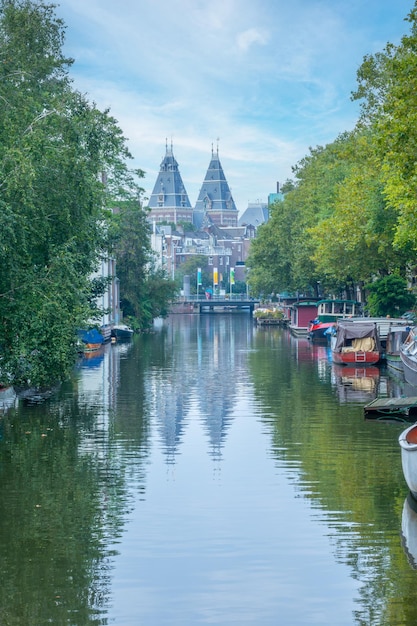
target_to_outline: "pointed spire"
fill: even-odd
[[[180,174],[178,164],[173,153],[173,141],[171,140],[170,146],[166,137],[166,153],[160,165],[160,170],[151,195],[149,199],[148,205],[151,210],[151,218],[159,218],[160,221],[171,221],[177,223],[177,221],[192,221],[192,208]]]
[[[202,186],[195,206],[195,211],[205,213],[209,212],[215,222],[224,225],[237,225],[237,210],[219,158],[219,139],[218,137],[216,153],[212,143],[212,151],[211,160]]]

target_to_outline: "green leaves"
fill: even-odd
[[[117,272],[120,282],[121,306],[125,316],[136,318],[133,325],[141,329],[148,328],[155,317],[167,315],[168,310],[168,304],[176,292],[175,282],[168,279],[163,270],[155,268],[150,239],[150,226],[147,220],[147,213],[142,207],[140,201],[131,199],[119,202],[112,220],[110,235],[117,264]],[[124,192],[128,196],[128,189]]]
[[[68,71],[71,61],[63,56],[64,24],[55,15],[53,6],[27,0],[0,0],[0,263],[2,270],[0,274],[0,348],[1,370],[19,384],[37,386],[64,379],[74,362],[76,329],[85,326],[98,313],[94,304],[95,285],[89,280],[107,243],[106,213],[103,209],[110,191],[132,182],[125,161],[130,156],[122,132],[108,111],[101,112],[82,95],[72,89]],[[103,172],[106,172],[108,184],[103,185]]]
[[[388,44],[382,52],[366,56],[358,72],[358,88],[352,98],[361,101],[361,116],[354,131],[340,135],[333,143],[315,148],[294,167],[295,182],[286,195],[282,206],[274,207],[270,222],[263,227],[251,250],[249,261],[251,287],[256,291],[299,290],[313,292],[316,281],[320,280],[323,290],[330,293],[347,292],[351,286],[360,287],[382,276],[393,274],[405,276],[408,268],[414,266],[417,241],[417,2],[407,18],[411,25],[411,33],[402,38],[400,45]]]
[[[399,317],[406,311],[415,305],[416,300],[415,296],[408,291],[406,281],[402,278],[396,275],[387,275],[366,286],[369,292],[367,308],[370,314],[374,316],[382,316]]]

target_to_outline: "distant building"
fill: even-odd
[[[256,229],[261,225],[265,223],[269,220],[269,207],[267,203],[261,202],[254,203],[248,203],[248,207],[243,214],[239,219],[239,226],[252,226]]]
[[[268,194],[268,205],[269,207],[273,204],[278,201],[283,201],[284,199],[284,195],[280,190],[280,184],[281,183],[277,182],[276,192]]]
[[[200,228],[204,222],[210,222],[219,226],[238,226],[238,211],[234,201],[219,158],[218,147],[215,153],[212,147],[212,154],[208,169],[196,203],[194,213],[194,223],[196,227]]]
[[[148,205],[150,209],[150,220],[157,223],[164,222],[171,222],[175,224],[182,222],[193,222],[193,210],[183,183],[177,162],[173,154],[173,149],[172,142],[170,148],[166,142],[166,153],[161,163],[159,173],[152,193],[149,200]]]
[[[268,203],[262,202],[249,203],[247,209],[240,218],[220,161],[218,146],[215,152],[212,145],[211,159],[194,208],[190,204],[179,170],[178,163],[174,157],[172,143],[170,147],[166,144],[166,154],[161,164],[159,173],[148,205],[150,209],[149,219],[152,224],[152,247],[156,255],[156,265],[165,269],[168,276],[174,278],[179,267],[193,256],[205,257],[206,261],[201,264],[217,277],[219,289],[226,288],[230,281],[231,269],[236,282],[246,282],[246,262],[252,240],[256,237],[258,227],[269,220],[271,204],[277,200],[283,200],[283,195],[279,190],[278,182],[276,194],[269,194]],[[181,223],[192,223],[195,230],[185,233]]]

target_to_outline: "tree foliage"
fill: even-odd
[[[169,280],[162,269],[156,267],[150,241],[150,228],[146,212],[143,208],[140,198],[143,189],[136,187],[135,191],[136,199],[124,200],[120,201],[114,211],[110,233],[111,247],[116,258],[117,268],[117,273],[120,283],[121,306],[124,316],[131,318],[131,324],[139,329],[144,329],[149,327],[155,317],[167,315],[169,303],[173,298],[177,289],[174,281]],[[131,192],[135,189],[132,181]]]
[[[283,290],[312,292],[318,280],[324,293],[354,296],[353,290],[384,276],[393,274],[404,278],[414,265],[417,245],[417,130],[417,2],[407,18],[411,26],[410,34],[402,38],[400,45],[388,44],[382,52],[366,56],[358,72],[358,87],[352,98],[361,101],[361,115],[354,130],[342,134],[333,142],[323,147],[310,148],[310,153],[293,168],[295,178],[292,186],[288,183],[284,200],[279,207],[273,207],[270,221],[259,230],[259,236],[252,247],[249,259],[251,289],[257,293]]]
[[[197,291],[197,273],[199,267],[201,270],[201,274],[202,284],[199,288],[199,292],[201,295],[205,288],[212,286],[213,279],[212,272],[212,268],[208,265],[207,256],[203,255],[193,255],[188,258],[176,269],[175,276],[178,288],[180,289],[183,284],[183,280],[186,275],[190,276],[190,290],[194,295]]]
[[[122,190],[129,190],[132,180],[126,162],[130,157],[122,132],[108,111],[101,112],[82,95],[72,88],[68,72],[72,62],[61,54],[65,31],[64,23],[55,16],[54,6],[27,0],[0,0],[0,262],[2,269],[0,277],[0,380],[36,386],[50,383],[52,378],[63,379],[74,362],[76,347],[76,330],[94,317],[92,274],[106,245],[106,214],[103,210],[110,196],[118,197]]]
[[[408,291],[406,281],[397,275],[391,274],[378,279],[366,287],[369,292],[367,307],[370,314],[376,316],[382,316],[399,317],[409,309],[415,305],[416,297]]]

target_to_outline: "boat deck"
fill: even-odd
[[[417,417],[417,397],[401,397],[399,398],[379,398],[374,400],[364,407],[365,417],[370,418],[370,417],[378,419],[399,416],[407,418],[412,417]]]

